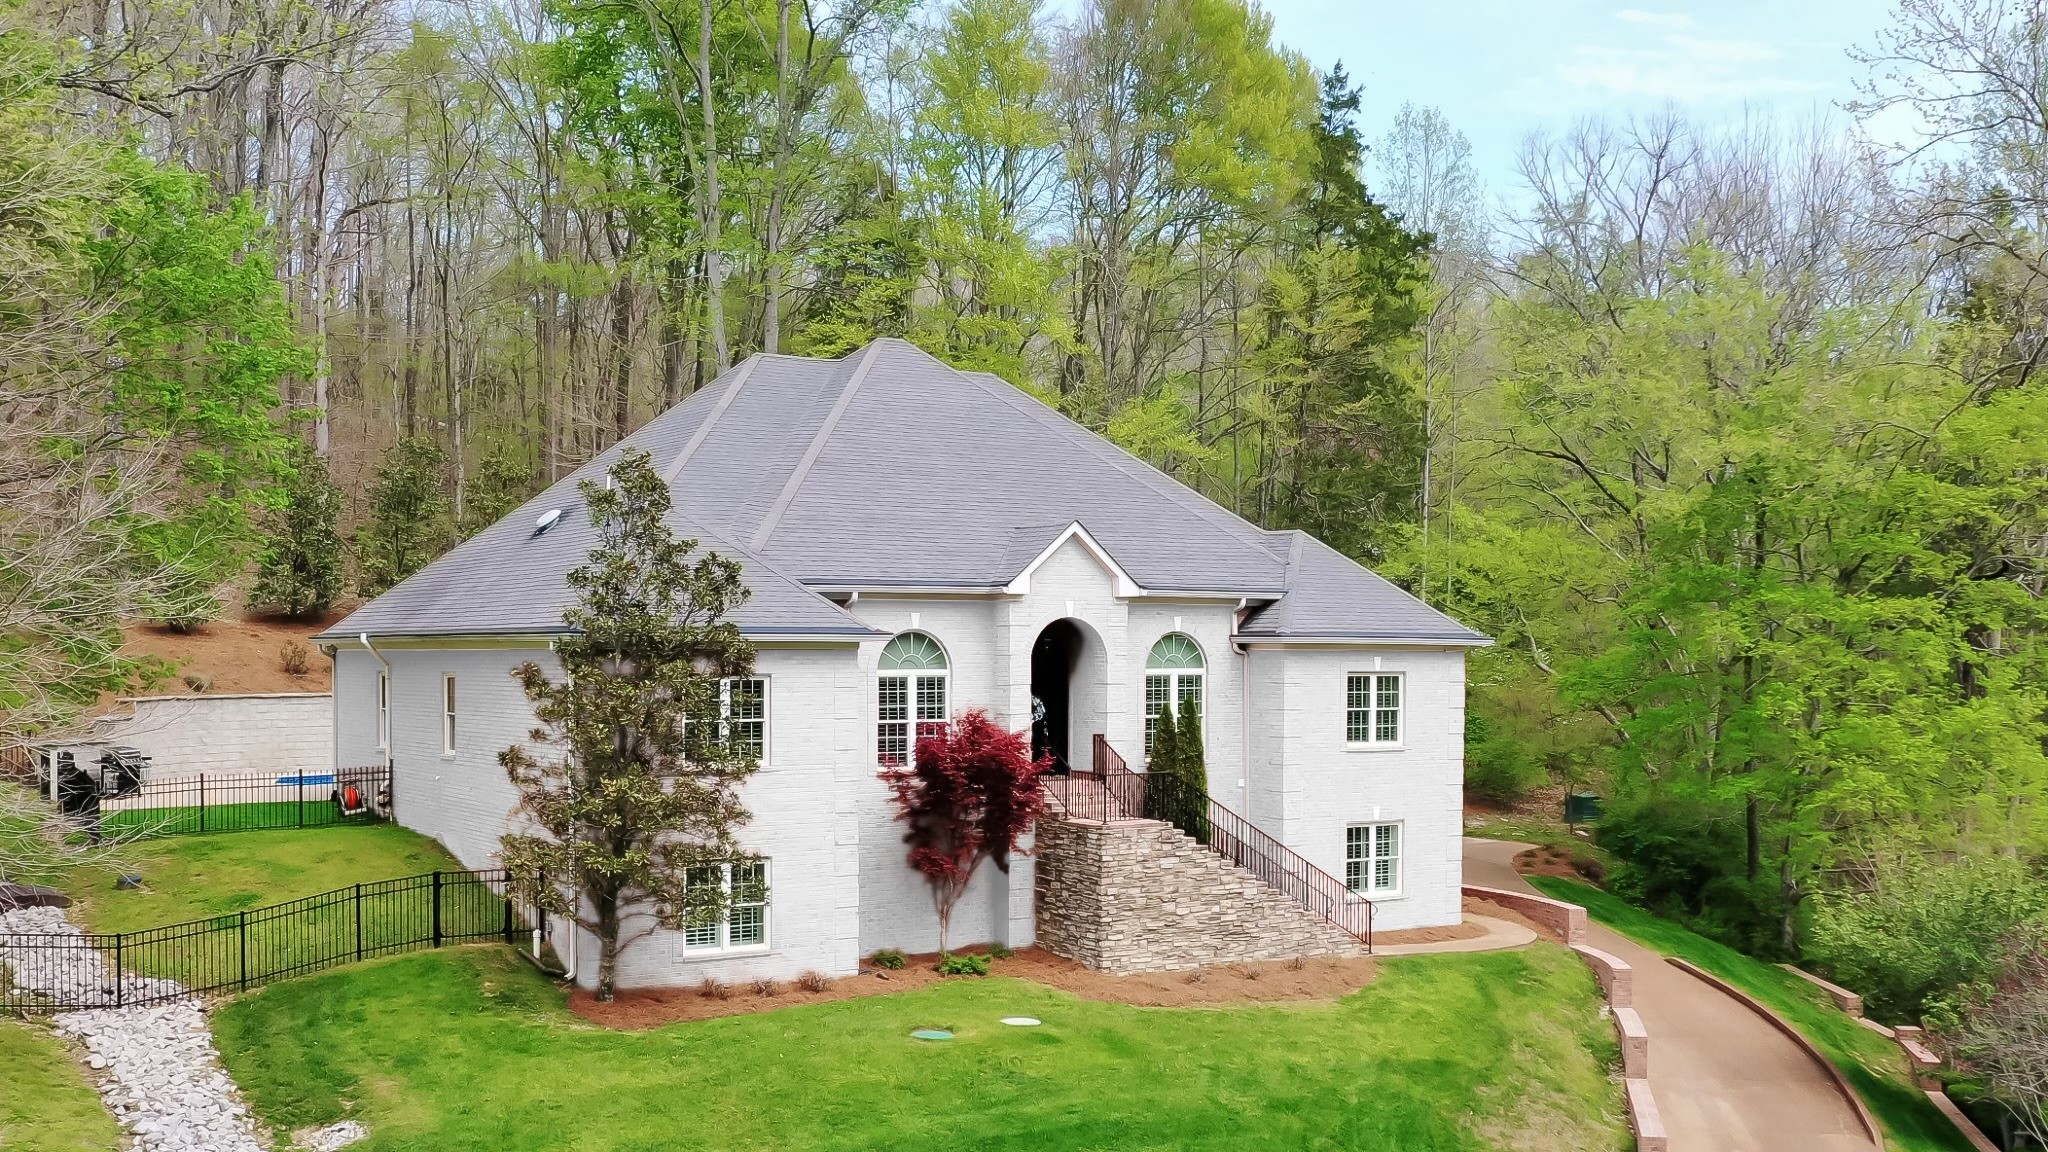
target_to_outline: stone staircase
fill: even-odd
[[[1177,970],[1226,963],[1317,956],[1357,956],[1368,952],[1364,942],[1165,821],[1119,816],[1095,820],[1073,815],[1077,808],[1062,804],[1038,825],[1035,841],[1038,945],[1094,968],[1116,974]]]

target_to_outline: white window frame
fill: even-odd
[[[725,915],[710,925],[682,928],[684,953],[691,957],[740,953],[756,953],[770,950],[772,945],[771,924],[771,886],[770,861],[765,857],[728,861],[706,866],[719,869],[720,886],[728,901]],[[731,901],[734,867],[743,864],[758,865],[761,871],[762,900],[742,903]],[[730,941],[736,915],[740,910],[758,908],[760,913],[761,937],[759,941],[735,944]],[[712,941],[705,943],[693,942],[691,937],[707,930],[712,932]]]
[[[1404,879],[1405,827],[1403,821],[1370,821],[1346,825],[1344,851],[1346,888],[1355,896],[1373,900],[1391,899],[1401,897]],[[1390,861],[1391,883],[1385,886],[1377,885],[1375,865]],[[1353,832],[1364,830],[1365,856],[1353,855],[1354,842]],[[1392,851],[1382,853],[1381,829],[1393,829]],[[1363,886],[1354,885],[1352,872],[1355,865],[1364,882]]]
[[[876,706],[875,748],[877,764],[883,767],[907,766],[914,761],[916,745],[929,728],[942,727],[950,717],[950,655],[936,637],[914,628],[898,635],[919,635],[931,641],[945,662],[942,667],[934,669],[891,669],[878,671],[875,696]],[[891,720],[883,717],[883,687],[891,681],[902,681],[904,694],[904,718]],[[884,740],[894,738],[903,739],[904,755],[902,765],[894,764],[884,752]],[[934,697],[937,703],[935,715],[925,705]]]
[[[1353,671],[1345,675],[1343,705],[1346,746],[1352,750],[1399,750],[1405,746],[1405,715],[1409,699],[1404,672]],[[1352,697],[1354,682],[1362,678],[1367,682],[1368,699],[1364,707],[1355,706]],[[1381,721],[1388,713],[1393,717],[1393,735],[1391,739],[1381,738]],[[1366,739],[1354,739],[1353,719],[1363,714]],[[1393,684],[1394,700],[1390,708],[1385,703],[1385,686],[1389,683]]]
[[[718,708],[719,740],[723,743],[731,738],[733,687],[737,681],[754,681],[760,685],[761,716],[757,720],[761,727],[760,749],[756,754],[756,763],[765,767],[769,762],[770,705],[769,696],[771,690],[770,677],[757,674],[743,677],[726,677],[720,679]],[[686,732],[693,721],[686,717],[684,723]]]
[[[390,683],[389,673],[380,670],[376,676],[377,706],[377,749],[389,751],[390,743]]]
[[[1209,702],[1206,692],[1206,654],[1192,636],[1182,632],[1172,632],[1161,636],[1148,651],[1141,710],[1142,716],[1141,752],[1146,764],[1150,761],[1157,717],[1163,713],[1165,701],[1171,701],[1177,718],[1184,702],[1191,697],[1197,704],[1199,725],[1205,741],[1209,715]],[[1202,665],[1194,668],[1156,668],[1151,666],[1151,652],[1170,636],[1179,636],[1188,641],[1202,660]],[[1154,709],[1154,681],[1164,681],[1166,695],[1159,708]]]
[[[452,757],[457,753],[456,739],[457,735],[458,703],[455,673],[444,673],[442,701],[443,705],[443,757]]]

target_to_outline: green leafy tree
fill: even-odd
[[[192,622],[218,611],[215,590],[242,569],[260,535],[257,526],[284,475],[278,380],[311,367],[262,244],[262,219],[247,200],[213,204],[204,179],[147,161],[134,147],[94,134],[92,123],[66,104],[58,83],[76,64],[25,4],[0,0],[0,222],[0,517],[0,743],[62,724],[102,692],[121,689],[146,668],[121,651],[120,623],[136,616]]]
[[[252,603],[301,620],[322,618],[344,589],[343,543],[338,526],[342,495],[328,471],[326,462],[301,442],[291,454],[294,472],[285,485],[284,506],[276,515],[268,546],[262,558],[251,597]]]
[[[1422,256],[1429,238],[1405,231],[1367,192],[1360,174],[1365,149],[1354,123],[1361,96],[1339,65],[1326,77],[1287,238],[1262,291],[1263,338],[1251,358],[1266,384],[1251,409],[1258,425],[1259,520],[1269,526],[1303,528],[1355,558],[1378,560],[1398,527],[1415,521],[1425,440],[1419,391],[1407,373],[1427,275]]]
[[[412,438],[399,441],[383,455],[369,491],[369,517],[358,532],[359,584],[366,594],[375,595],[389,589],[440,555],[450,541],[449,506],[444,490],[446,457],[440,446],[427,439]]]
[[[465,539],[497,522],[533,496],[540,488],[530,466],[504,453],[494,452],[481,461],[474,476],[470,477],[466,491],[462,534]]]
[[[1865,889],[1820,896],[1814,904],[1808,954],[1834,979],[1857,990],[1880,1018],[1903,1022],[1918,1021],[1930,1008],[1968,986],[1993,979],[2016,932],[2048,934],[2048,881],[2032,874],[2025,861],[1997,856],[1935,862],[1902,853],[1883,857]]]
[[[540,721],[528,744],[509,747],[498,757],[520,796],[519,810],[539,831],[507,835],[501,842],[503,859],[524,899],[572,920],[599,940],[598,997],[612,998],[620,953],[658,928],[701,926],[722,919],[732,895],[709,875],[743,859],[735,832],[748,818],[737,789],[757,768],[756,753],[718,723],[722,678],[747,676],[755,654],[729,616],[749,597],[738,563],[675,537],[665,521],[673,497],[644,451],[626,451],[611,472],[615,485],[586,480],[581,486],[599,537],[588,560],[567,578],[578,599],[563,615],[570,632],[554,648],[562,679],[533,662],[515,672]],[[763,899],[760,881],[748,880],[740,899]]]

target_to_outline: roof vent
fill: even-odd
[[[538,537],[554,527],[561,517],[563,511],[559,508],[554,508],[543,513],[537,520],[531,537]]]

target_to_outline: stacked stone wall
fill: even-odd
[[[1168,823],[1133,819],[1103,823],[1051,819],[1040,822],[1036,835],[1037,942],[1043,947],[1096,969],[1118,974],[1178,970],[1224,963],[1363,954],[1363,946],[1342,929],[1307,912],[1288,897],[1216,855]]]

